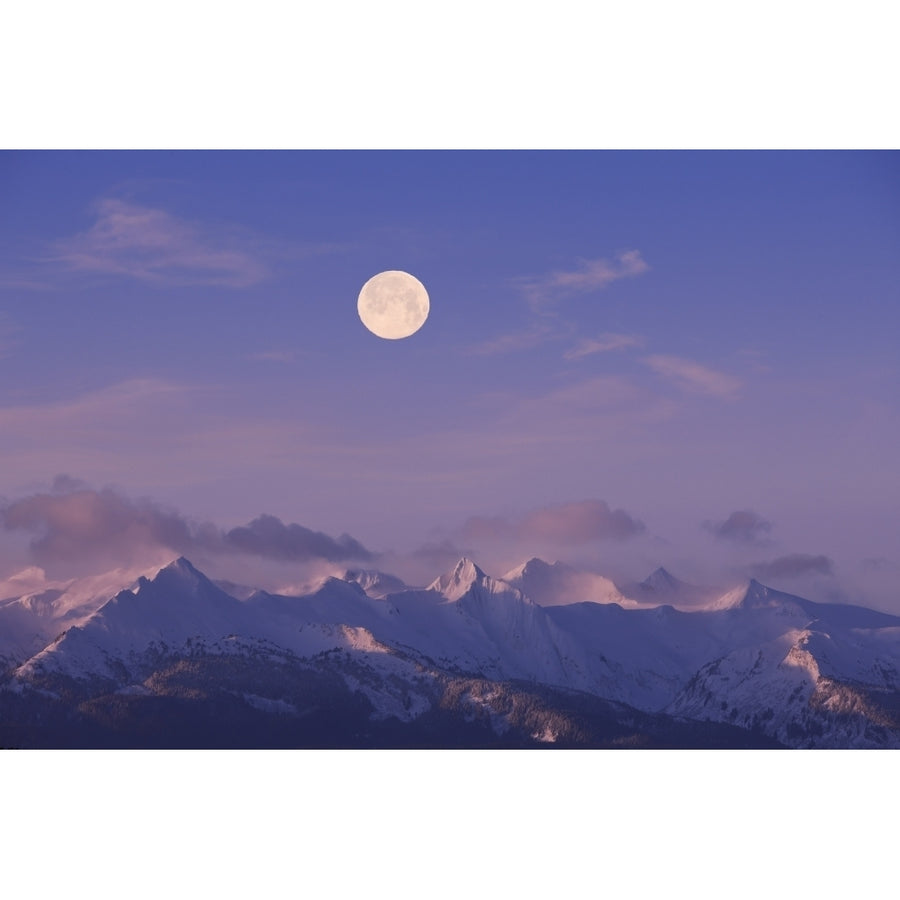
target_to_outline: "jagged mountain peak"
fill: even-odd
[[[169,578],[174,576],[177,577],[196,579],[201,578],[206,579],[206,576],[199,570],[184,556],[179,556],[158,570],[155,576],[149,579],[144,577],[140,580],[151,581],[156,581],[159,577]]]
[[[653,591],[676,591],[684,584],[674,576],[664,567],[660,566],[645,579],[640,585],[646,589]]]
[[[200,597],[218,602],[221,597],[233,602],[234,598],[193,565],[186,557],[181,556],[159,569],[153,577],[140,576],[134,586],[116,595],[130,594],[140,597],[150,597],[164,600],[169,603],[172,597]]]
[[[804,605],[808,602],[801,598],[769,587],[752,578],[746,582],[722,595],[718,602],[714,604],[714,608],[723,609],[757,609],[796,604]]]
[[[450,592],[455,593],[469,589],[487,578],[484,572],[473,561],[466,557],[462,557],[452,570],[442,575],[429,585],[428,590],[433,590],[446,594]]]
[[[664,567],[659,565],[643,582],[626,584],[620,587],[622,594],[642,605],[654,605],[667,604],[683,610],[716,609],[721,608],[721,600],[724,590],[719,587],[698,585],[681,580]]]
[[[488,575],[470,559],[463,557],[453,569],[434,581],[426,590],[440,593],[444,599],[455,603],[460,602],[469,609],[483,608],[484,604],[492,605],[509,601],[515,604],[533,606],[533,601],[519,589],[505,580],[492,577]]]
[[[770,605],[774,603],[797,601],[802,601],[803,598],[775,589],[763,584],[752,577],[747,583],[744,592],[744,605],[752,605],[759,604]]]
[[[452,574],[462,580],[467,580],[480,579],[486,577],[484,571],[479,568],[472,560],[467,557],[462,557],[456,565]]]

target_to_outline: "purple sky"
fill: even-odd
[[[369,562],[419,580],[436,574],[461,550],[497,575],[531,555],[570,560],[629,581],[662,564],[687,580],[723,583],[753,574],[777,587],[824,599],[844,598],[898,610],[900,500],[897,336],[900,332],[900,154],[887,152],[283,152],[7,152],[0,155],[0,487],[6,528],[0,534],[0,577],[30,562],[58,569],[98,554],[117,558],[145,545],[191,550],[221,562],[237,546],[284,566],[291,555],[341,565],[358,545],[372,554]],[[385,269],[405,269],[421,280],[431,295],[431,317],[413,338],[388,342],[371,335],[357,319],[356,297],[365,280]]]

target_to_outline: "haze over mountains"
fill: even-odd
[[[895,747],[900,746],[900,617],[856,606],[818,603],[750,581],[731,591],[690,585],[661,568],[640,583],[618,586],[604,576],[534,558],[496,579],[465,557],[422,590],[378,570],[346,570],[343,578],[325,577],[304,591],[279,594],[209,579],[184,556],[136,578],[124,571],[48,584],[0,599],[0,745],[12,747],[124,746],[373,747]]]

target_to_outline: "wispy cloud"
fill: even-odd
[[[742,358],[753,371],[762,374],[767,374],[773,371],[772,365],[768,362],[769,354],[767,350],[753,347],[746,347],[738,350],[737,355]]]
[[[31,272],[17,271],[7,265],[0,269],[0,289],[34,291],[52,291],[55,287],[54,283],[44,275],[39,276],[34,271],[34,261],[29,261]]]
[[[640,336],[614,333],[603,333],[594,338],[584,338],[563,354],[565,359],[573,360],[597,353],[601,353],[642,346],[645,340]]]
[[[678,409],[675,401],[654,394],[624,376],[610,375],[600,375],[577,381],[535,396],[499,395],[489,398],[500,410],[500,420],[505,427],[517,431],[522,427],[533,433],[535,421],[543,424],[539,431],[544,440],[570,439],[582,442],[588,435],[601,433],[610,434],[644,425],[651,425],[670,419]]]
[[[210,231],[161,209],[148,207],[114,198],[105,198],[95,204],[95,221],[88,230],[56,243],[53,260],[74,271],[124,276],[166,284],[207,284],[238,288],[258,283],[268,274],[268,268],[257,253],[234,235],[213,235]]]
[[[232,457],[237,441],[245,448],[261,438],[252,434],[236,436],[228,432],[236,427],[222,408],[223,400],[220,390],[152,377],[133,379],[68,397],[0,407],[0,467],[8,484],[25,484],[44,477],[47,472],[76,468],[90,478],[133,481],[135,472],[170,483],[187,483],[213,471],[218,463],[225,462],[225,446]]]
[[[660,375],[672,381],[681,388],[688,391],[722,397],[733,397],[742,385],[741,380],[731,375],[707,367],[692,360],[670,355],[652,355],[643,358],[643,362]]]
[[[618,280],[639,275],[647,271],[649,267],[638,250],[629,250],[617,254],[613,259],[601,258],[580,261],[574,269],[558,270],[545,275],[521,277],[515,281],[534,311],[542,311],[567,296],[599,290]]]
[[[275,274],[279,267],[312,257],[351,250],[353,242],[321,242],[280,240],[231,223],[188,220],[169,210],[117,197],[107,197],[96,200],[90,208],[93,223],[85,230],[47,244],[25,240],[29,248],[0,261],[0,289],[47,291],[72,288],[74,275],[125,278],[165,286],[211,285],[237,289],[253,286]]]
[[[266,417],[259,409],[238,415],[226,392],[213,385],[182,384],[156,378],[135,379],[67,398],[0,407],[0,468],[7,484],[27,484],[46,477],[46,472],[76,469],[88,479],[150,486],[159,483],[189,487],[223,478],[245,477],[249,469],[271,476],[275,470],[286,471],[295,468],[300,450],[330,472],[340,471],[345,444],[328,429],[300,418]]]
[[[330,410],[289,417],[267,413],[263,403],[243,411],[236,409],[232,394],[216,385],[174,383],[157,377],[131,380],[71,397],[0,407],[0,469],[7,485],[26,485],[45,478],[47,472],[76,469],[84,478],[151,489],[160,484],[191,489],[223,479],[245,479],[251,471],[271,486],[281,478],[293,478],[315,465],[320,489],[326,477],[340,484],[349,471],[363,482],[369,477],[365,468],[374,456],[390,467],[396,459],[396,443],[386,439],[382,445],[360,445],[350,424],[334,421]]]
[[[472,347],[467,352],[471,355],[496,355],[532,349],[557,336],[555,330],[546,324],[540,324],[526,330],[506,334],[487,340]]]
[[[573,326],[559,316],[556,306],[566,297],[603,289],[614,281],[635,276],[647,271],[649,267],[637,250],[630,250],[617,254],[612,260],[604,258],[582,260],[572,269],[554,271],[548,274],[516,277],[511,281],[522,293],[531,309],[533,321],[529,327],[499,335],[475,345],[466,351],[471,355],[495,355],[531,349],[552,340],[564,339],[572,336]],[[637,345],[640,339],[625,335],[602,334],[592,341],[583,341],[565,355],[572,359],[591,353]]]
[[[115,421],[115,427],[122,427],[125,418],[134,418],[133,411],[137,405],[146,406],[149,402],[194,393],[195,389],[156,378],[133,379],[83,394],[72,400],[53,403],[13,406],[0,408],[0,428],[8,438],[16,433],[38,438],[61,432],[73,435],[94,424],[102,424]]]

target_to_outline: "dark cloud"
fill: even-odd
[[[645,529],[643,524],[621,509],[611,510],[603,500],[586,500],[570,503],[553,505],[533,510],[516,519],[509,519],[502,517],[472,517],[465,522],[462,532],[466,540],[539,540],[557,544],[582,544],[597,540],[624,540],[642,533]]]
[[[705,521],[702,526],[716,537],[740,543],[762,545],[767,543],[766,537],[772,529],[772,523],[762,517],[752,510],[739,510],[731,513],[726,520],[719,522]]]
[[[247,525],[232,529],[224,535],[226,545],[246,553],[279,560],[303,561],[322,559],[335,562],[353,559],[372,560],[374,555],[351,536],[344,534],[335,539],[321,532],[316,532],[297,524],[284,524],[279,518],[269,515],[261,515]]]
[[[765,562],[756,563],[751,568],[754,575],[764,579],[789,578],[815,574],[827,576],[833,576],[833,561],[825,555],[790,554]]]
[[[97,557],[131,562],[150,550],[159,548],[182,554],[201,553],[225,554],[238,552],[273,560],[290,561],[326,560],[331,562],[374,559],[373,554],[349,535],[342,535],[336,539],[296,524],[284,524],[275,516],[262,515],[247,525],[224,532],[211,523],[196,523],[149,500],[131,500],[113,489],[93,490],[68,476],[57,476],[51,493],[36,494],[3,504],[0,508],[0,522],[7,531],[23,531],[35,534],[29,546],[34,560],[45,567],[56,563],[82,561]]]

